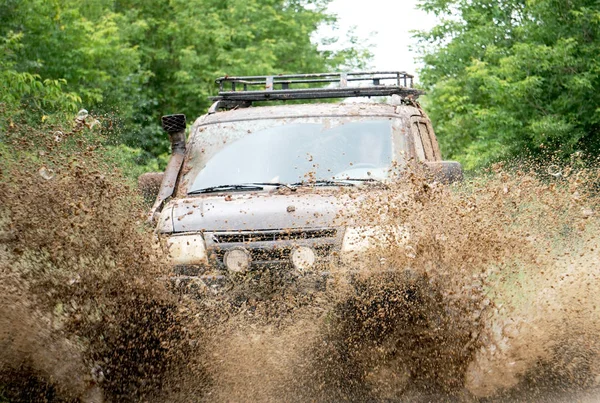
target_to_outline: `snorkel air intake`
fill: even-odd
[[[172,155],[182,150],[185,152],[185,140],[186,118],[185,114],[175,114],[173,115],[166,115],[161,118],[162,128],[168,133],[172,148]]]
[[[186,139],[185,135],[186,123],[186,117],[182,114],[176,114],[172,115],[166,115],[162,117],[162,127],[168,134],[171,145],[171,156],[167,165],[156,200],[149,214],[148,218],[150,222],[154,222],[157,214],[162,208],[164,201],[172,195],[174,191],[178,175],[183,162],[186,149]]]

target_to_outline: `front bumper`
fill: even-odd
[[[309,229],[232,232],[205,232],[204,237],[209,265],[220,270],[226,270],[223,259],[226,252],[235,248],[243,248],[249,252],[252,259],[251,270],[267,266],[285,269],[291,268],[290,256],[293,249],[300,247],[309,247],[314,251],[317,259],[316,266],[323,266],[339,257],[344,232],[343,228],[311,228]]]
[[[169,256],[173,269],[169,281],[178,289],[188,289],[194,292],[220,292],[233,284],[261,277],[261,273],[268,272],[268,276],[277,276],[291,283],[305,281],[320,283],[324,281],[332,264],[339,263],[342,243],[344,235],[344,228],[306,228],[304,229],[253,231],[192,233],[172,234],[162,241],[163,245],[171,244],[171,248],[167,247]],[[251,257],[251,264],[246,273],[234,273],[228,270],[224,262],[224,256],[229,250],[243,248]],[[309,270],[301,273],[294,268],[291,259],[292,250],[300,247],[307,247],[313,250],[316,258],[314,266]],[[172,241],[180,237],[176,243]]]

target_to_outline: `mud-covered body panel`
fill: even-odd
[[[321,228],[339,226],[346,222],[342,215],[344,211],[353,207],[349,197],[330,192],[326,194],[296,193],[281,195],[268,192],[250,194],[239,194],[215,195],[200,197],[193,197],[177,200],[172,203],[173,232],[222,231],[277,230],[299,228]]]

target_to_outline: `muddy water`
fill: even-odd
[[[192,298],[170,292],[160,278],[170,271],[144,222],[145,207],[134,186],[102,159],[102,145],[77,130],[56,143],[50,131],[37,133],[36,144],[8,141],[1,158],[0,223],[0,401],[209,401],[496,402],[597,401],[600,378],[600,344],[599,279],[598,170],[583,165],[550,174],[542,167],[509,169],[497,166],[454,188],[433,184],[412,173],[392,188],[373,191],[360,205],[361,221],[386,229],[372,241],[372,248],[343,267],[333,268],[327,291],[310,291],[289,287],[282,289],[266,276],[258,286],[233,290],[228,298]]]

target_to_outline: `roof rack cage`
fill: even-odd
[[[396,94],[404,98],[409,97],[417,97],[422,92],[413,88],[413,76],[403,72],[394,71],[388,72],[376,72],[330,73],[287,75],[264,76],[224,77],[219,78],[215,81],[219,86],[219,95],[210,99],[214,101],[250,102],[259,101],[292,100],[358,97],[387,96]]]

